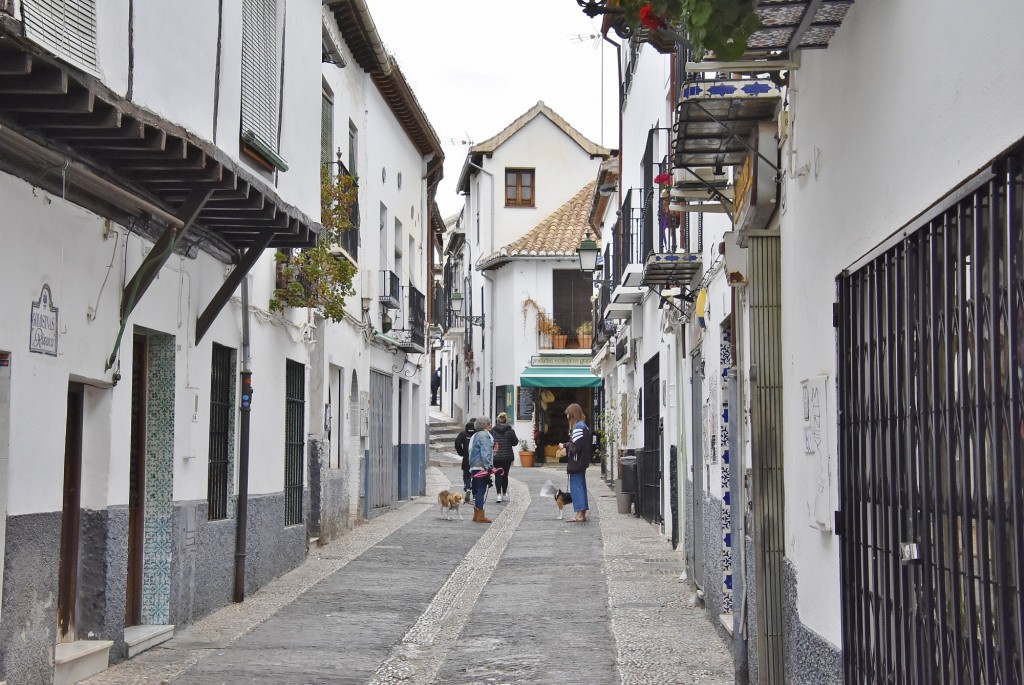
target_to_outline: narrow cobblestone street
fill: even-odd
[[[229,606],[177,634],[174,639],[85,682],[95,685],[122,683],[408,683],[426,683],[713,684],[733,682],[730,653],[700,607],[693,607],[693,588],[682,578],[683,558],[645,520],[618,513],[614,497],[596,469],[590,469],[591,523],[573,524],[558,520],[555,503],[537,495],[544,481],[564,479],[564,468],[513,469],[511,503],[488,503],[489,527],[472,523],[472,507],[463,506],[465,521],[443,521],[433,495],[461,477],[457,468],[429,468],[427,495],[362,525],[341,540],[313,551],[301,567],[269,584],[238,605]]]

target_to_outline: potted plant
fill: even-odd
[[[524,326],[527,324],[527,317],[530,310],[535,312],[538,333],[550,341],[552,349],[564,349],[567,336],[563,335],[559,326],[553,320],[543,307],[530,297],[527,297],[522,303],[521,308]]]
[[[579,347],[581,349],[591,348],[591,346],[593,331],[593,321],[585,321],[577,327],[576,331]]]
[[[520,443],[520,450],[519,452],[520,462],[523,467],[534,467],[535,455],[534,445],[528,438],[524,438]]]

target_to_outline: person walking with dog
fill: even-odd
[[[570,493],[574,510],[577,514],[568,522],[585,522],[588,509],[588,499],[585,472],[591,461],[592,443],[591,431],[585,422],[585,416],[580,405],[573,403],[566,408],[565,413],[570,426],[570,441],[562,444],[567,453],[567,469]]]
[[[491,523],[491,519],[486,517],[484,507],[488,485],[491,478],[490,473],[494,466],[494,440],[489,430],[491,423],[489,418],[481,417],[476,419],[475,424],[476,431],[470,440],[469,449],[469,469],[473,486],[474,522]]]
[[[519,444],[519,439],[514,429],[508,422],[508,415],[503,411],[497,418],[497,424],[491,432],[498,449],[494,457],[494,466],[502,471],[495,474],[495,487],[497,495],[496,502],[501,503],[508,500],[508,474],[514,460],[513,447]]]
[[[471,418],[465,425],[465,430],[459,433],[454,442],[456,452],[462,459],[461,466],[463,474],[464,494],[464,501],[469,502],[471,498],[471,494],[472,482],[469,468],[469,446],[472,435],[476,432],[475,423],[475,419]]]

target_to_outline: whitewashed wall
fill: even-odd
[[[476,255],[487,255],[523,236],[560,207],[596,176],[599,160],[591,159],[588,153],[544,115],[538,115],[494,151],[492,157],[484,157],[481,167],[494,175],[494,244],[491,246],[489,233],[491,178],[479,172],[476,176],[480,184],[474,191],[479,193],[480,205],[467,209],[467,239],[474,242]],[[521,207],[504,207],[504,172],[506,168],[535,168],[535,206],[531,208]],[[481,227],[480,243],[476,243],[475,214],[478,209],[480,213]]]
[[[170,2],[151,2],[142,4],[135,3],[132,20],[134,57],[131,98],[138,104],[169,120],[178,123],[204,140],[213,140],[217,80],[232,81],[231,74],[240,75],[240,70],[217,72],[218,30],[221,26],[217,3],[199,3],[182,12],[181,6]],[[114,29],[116,33],[101,30],[98,35],[103,45],[117,45],[116,50],[101,50],[102,67],[105,77],[108,69],[127,68],[127,23],[121,31],[117,25],[127,17],[128,3],[117,2],[123,6],[124,14],[99,27]],[[225,14],[238,12],[237,33],[222,45],[223,52],[240,52],[241,38],[240,3],[227,2]],[[235,132],[232,147],[237,154],[238,119],[236,107],[233,116],[227,116],[231,109],[219,114],[233,123]],[[110,39],[116,35],[116,44]]]
[[[855,5],[827,51],[805,53],[802,67],[794,73],[791,95],[792,127],[786,161],[791,176],[786,182],[788,201],[781,220],[783,239],[783,340],[786,396],[785,425],[798,426],[802,418],[800,380],[823,374],[835,379],[835,333],[830,321],[837,274],[1024,134],[1020,113],[1024,107],[1024,93],[1015,85],[1024,55],[1024,15],[1013,0],[990,0],[974,5],[909,0],[901,3],[865,3]],[[786,430],[786,491],[794,499],[787,511],[787,554],[798,570],[800,620],[837,646],[840,640],[838,539],[808,526],[806,508],[798,493],[806,492],[812,476],[805,460],[801,434]],[[969,55],[983,56],[983,63],[970,63]],[[791,175],[805,165],[809,165],[804,175]]]
[[[83,456],[87,475],[83,487],[87,507],[127,504],[129,438],[126,423],[131,407],[132,334],[136,327],[176,337],[174,500],[206,499],[210,358],[213,341],[237,349],[241,359],[240,308],[234,303],[227,305],[199,347],[194,346],[194,321],[223,281],[227,266],[203,253],[194,259],[173,255],[130,318],[121,343],[119,368],[104,370],[118,332],[120,298],[125,276],[133,275],[153,244],[113,224],[104,239],[105,221],[83,209],[32,188],[18,179],[3,175],[0,185],[5,210],[18,228],[18,257],[0,278],[9,296],[0,300],[0,315],[11,324],[0,331],[0,349],[12,350],[12,426],[35,427],[32,431],[12,430],[10,450],[10,515],[60,510],[64,433],[51,427],[64,425],[68,377],[108,387],[116,370],[124,379],[112,389],[86,395],[86,407],[93,417],[86,428]],[[284,406],[284,356],[305,364],[306,348],[298,339],[300,330],[278,318],[264,323],[254,316],[252,333],[254,382],[252,475],[249,490],[254,494],[281,491],[283,484]],[[61,334],[56,358],[27,353],[29,307],[44,283],[49,283],[60,314]],[[253,305],[265,312],[272,266],[263,263],[255,269]],[[198,394],[200,410],[196,422],[192,421],[192,395]],[[86,315],[91,310],[96,312],[94,321]]]

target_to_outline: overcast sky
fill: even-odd
[[[446,157],[445,174],[437,195],[438,206],[445,218],[462,208],[462,198],[455,193],[455,184],[470,143],[481,142],[495,135],[541,99],[588,139],[615,148],[617,135],[614,47],[596,38],[600,20],[587,18],[574,0],[366,0],[380,36],[397,61],[442,143]],[[604,62],[605,106],[601,106],[602,58]]]

